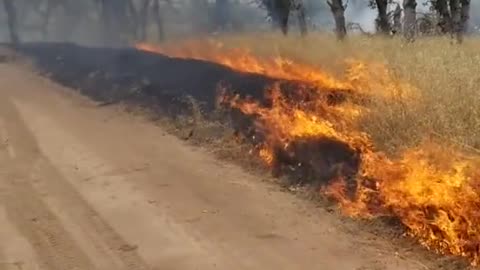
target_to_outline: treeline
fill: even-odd
[[[94,27],[105,45],[121,45],[133,41],[143,41],[154,35],[160,42],[166,38],[165,23],[165,16],[175,17],[191,24],[193,33],[206,33],[220,31],[241,31],[250,18],[243,16],[236,16],[238,9],[246,8],[262,10],[272,26],[287,35],[294,14],[302,35],[307,35],[310,17],[321,9],[330,12],[334,22],[336,34],[339,40],[343,40],[349,31],[356,28],[363,32],[360,25],[349,21],[345,14],[348,8],[355,8],[360,3],[367,4],[378,12],[375,21],[376,33],[384,35],[402,35],[411,42],[419,35],[450,35],[460,42],[466,32],[470,16],[470,0],[428,0],[430,8],[428,13],[418,14],[419,0],[311,0],[81,0],[2,0],[3,9],[6,16],[5,23],[8,29],[10,41],[15,44],[22,40],[22,33],[28,26],[22,24],[31,13],[40,19],[28,28],[42,34],[42,39],[48,40],[52,26],[62,23],[52,21],[56,14],[61,13],[70,20],[66,23],[63,32],[67,35],[72,33],[76,25],[83,21],[95,21]]]

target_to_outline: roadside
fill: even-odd
[[[113,107],[99,108],[93,103],[13,64],[2,64],[0,70],[1,78],[0,116],[2,125],[1,202],[5,227],[1,232],[2,241],[0,258],[12,267],[21,263],[24,269],[95,269],[425,269],[424,265],[408,258],[385,241],[364,232],[349,233],[336,216],[259,179],[238,167],[217,160],[203,150],[189,146],[148,122],[124,113]]]

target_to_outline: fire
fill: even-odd
[[[308,66],[292,62],[291,60],[280,57],[261,60],[253,56],[248,49],[226,49],[222,43],[213,41],[201,42],[194,40],[185,42],[179,47],[175,44],[162,46],[162,47],[146,43],[142,43],[136,44],[136,48],[145,51],[164,54],[170,56],[180,58],[187,58],[215,62],[239,71],[266,75],[272,77],[288,80],[303,81],[330,88],[347,89],[352,89],[350,84],[336,80],[330,75]]]
[[[246,48],[226,48],[221,42],[213,40],[190,40],[182,42],[180,46],[177,43],[167,44],[161,46],[148,43],[139,43],[135,44],[136,48],[143,51],[162,54],[172,57],[190,59],[203,60],[217,63],[242,72],[259,74],[274,78],[293,81],[306,82],[320,89],[327,89],[348,90],[355,91],[360,94],[378,95],[383,98],[397,96],[414,98],[416,91],[412,86],[395,79],[392,73],[382,64],[378,63],[366,65],[365,63],[350,59],[345,62],[348,66],[346,73],[348,75],[343,79],[338,79],[331,74],[311,65],[299,63],[287,58],[279,56],[268,58],[258,58]]]
[[[277,166],[279,151],[284,151],[289,158],[304,162],[298,155],[310,150],[294,149],[295,142],[310,140],[320,140],[329,139],[345,145],[360,156],[360,164],[353,177],[339,173],[333,174],[326,187],[322,189],[325,194],[337,200],[342,210],[348,215],[364,218],[372,218],[380,216],[392,216],[397,218],[406,226],[409,234],[415,237],[426,247],[439,252],[467,257],[475,265],[480,263],[480,157],[465,156],[456,148],[439,144],[429,140],[413,149],[408,149],[393,159],[376,150],[368,134],[359,131],[357,121],[362,114],[368,113],[368,102],[357,102],[356,96],[364,100],[379,98],[386,99],[401,99],[407,102],[416,102],[419,91],[413,86],[403,82],[381,63],[367,63],[351,60],[346,61],[347,69],[343,78],[336,77],[316,67],[280,57],[272,58],[259,58],[246,49],[227,49],[220,43],[191,41],[181,45],[160,47],[148,44],[138,44],[137,49],[183,58],[190,58],[215,62],[239,71],[255,73],[286,80],[300,82],[295,94],[306,99],[292,100],[282,89],[281,81],[266,90],[265,98],[271,101],[268,107],[257,101],[226,94],[220,98],[223,104],[240,111],[245,115],[255,117],[255,128],[263,133],[266,139],[257,147],[259,156],[270,167]],[[342,93],[348,98],[332,104],[327,97],[336,90]],[[355,182],[354,196],[348,195],[348,183]],[[324,153],[316,153],[319,157]]]

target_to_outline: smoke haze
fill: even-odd
[[[36,5],[30,0],[16,0],[19,25],[19,33],[22,40],[27,41],[69,41],[78,43],[97,44],[102,38],[101,14],[94,1],[82,0],[83,1],[69,0],[69,8],[58,8],[52,11],[47,35],[40,30],[44,22],[44,16],[46,9],[45,1],[37,0]],[[167,38],[172,38],[195,34],[201,35],[218,31],[211,25],[214,1],[200,0],[173,0],[173,6],[163,3],[161,7],[162,17]],[[228,13],[231,23],[237,31],[271,31],[271,24],[265,19],[266,13],[248,0],[230,0],[231,5]],[[309,24],[314,30],[325,31],[331,31],[334,27],[333,17],[326,2],[322,0],[304,0],[306,7]],[[377,15],[376,11],[368,6],[368,0],[350,0],[345,13],[346,21],[359,23],[365,31],[375,32],[375,19]],[[5,12],[2,5],[0,5],[0,41],[8,41],[8,32]],[[471,25],[480,25],[480,1],[471,1]],[[429,7],[424,4],[426,0],[421,0],[417,7],[418,12],[427,12]],[[155,26],[149,24],[148,31],[155,34]],[[291,23],[295,29],[297,22],[296,18],[292,18]],[[390,5],[390,8],[395,8],[395,5]],[[395,1],[401,4],[402,0]],[[139,0],[135,0],[138,6]]]

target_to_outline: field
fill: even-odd
[[[479,135],[479,95],[476,84],[480,76],[475,70],[478,60],[478,40],[474,39],[468,40],[460,47],[447,38],[422,38],[411,44],[406,44],[402,39],[389,39],[370,37],[351,37],[347,42],[339,44],[332,36],[323,35],[313,36],[303,41],[293,37],[285,39],[279,36],[252,36],[228,37],[221,40],[228,46],[248,48],[261,55],[280,55],[301,62],[310,64],[332,73],[342,75],[345,69],[346,60],[353,59],[367,63],[380,63],[385,65],[390,76],[399,82],[407,82],[417,88],[421,95],[421,100],[415,104],[406,104],[401,100],[390,100],[386,103],[378,101],[360,126],[373,137],[377,145],[383,150],[393,153],[405,147],[417,145],[431,133],[436,133],[446,140],[475,148],[480,148]],[[387,92],[387,89],[372,89]]]
[[[222,159],[236,162],[260,176],[271,170],[286,189],[314,199],[315,203],[329,211],[339,208],[338,217],[347,231],[360,231],[395,244],[396,255],[403,260],[412,260],[417,269],[465,269],[467,262],[478,263],[478,243],[480,229],[477,211],[480,151],[480,96],[475,87],[480,78],[475,69],[478,58],[475,48],[479,41],[469,39],[461,46],[453,44],[446,38],[422,38],[409,45],[401,40],[376,37],[352,37],[340,44],[332,36],[315,34],[303,40],[293,36],[287,38],[262,34],[219,36],[201,40],[176,40],[163,44],[138,44],[137,48],[115,49],[88,48],[69,44],[26,44],[18,49],[42,75],[92,98],[102,107],[113,105],[156,121],[163,128],[187,141],[205,147]],[[418,243],[447,256],[437,256],[420,248]],[[356,269],[390,269],[386,265]],[[466,259],[447,257],[453,254]]]

